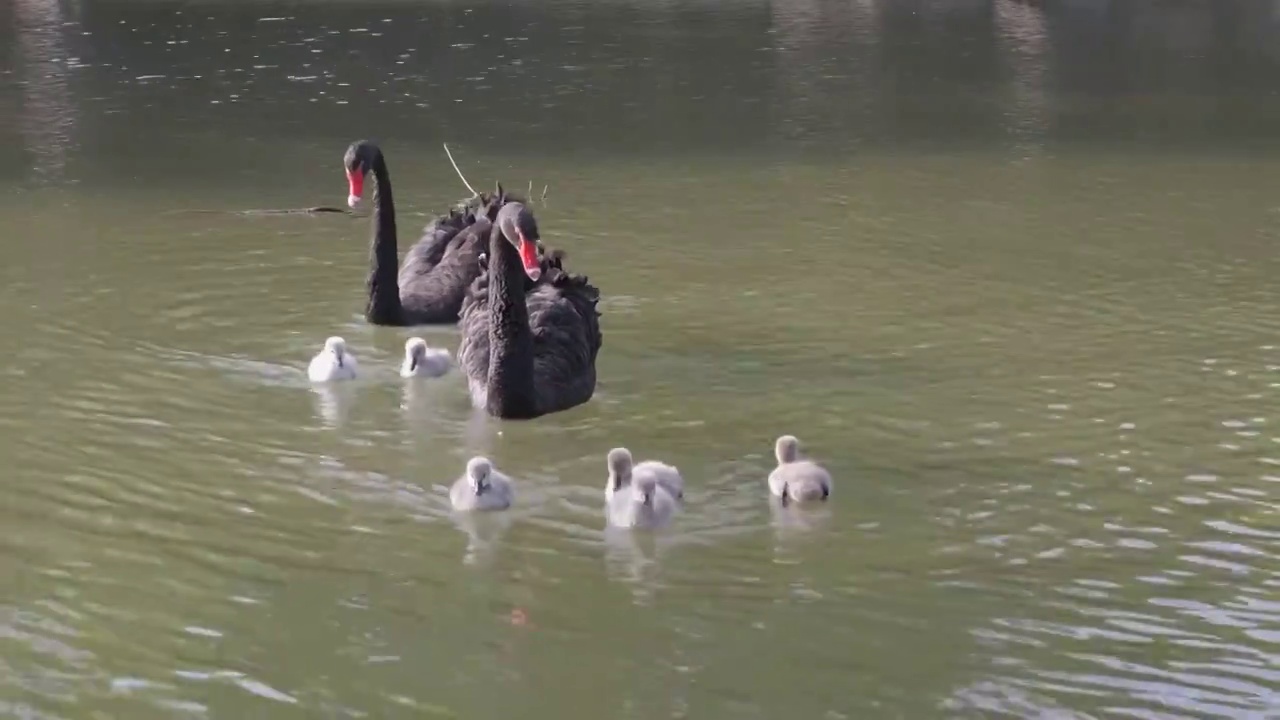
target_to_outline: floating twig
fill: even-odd
[[[348,210],[343,208],[327,206],[314,206],[316,207],[289,209],[256,209],[234,210],[228,209],[224,210],[214,209],[178,209],[167,211],[162,214],[197,213],[218,213],[250,216],[273,215],[313,215],[326,213],[355,215]]]
[[[473,188],[462,174],[447,145],[447,143],[442,143],[444,149],[453,167],[466,188],[472,192],[472,198],[478,197],[480,194]]]
[[[534,189],[534,186],[531,179],[528,184],[528,185],[526,196],[527,200],[530,204],[536,202],[540,205],[545,205],[545,201],[549,186],[545,183],[540,198],[535,202],[533,193]]]

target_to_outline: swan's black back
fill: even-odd
[[[526,283],[526,300],[533,347],[533,370],[536,407],[539,415],[562,410],[584,403],[592,397],[596,382],[595,362],[602,344],[598,310],[599,292],[585,276],[573,275],[563,270],[563,254],[551,249],[542,259],[543,276],[537,283]],[[488,274],[483,272],[471,285],[461,311],[460,327],[462,334],[457,356],[459,365],[467,375],[473,401],[482,407],[486,398],[490,355],[489,331]]]
[[[479,274],[478,259],[487,246],[490,223],[487,217],[478,217],[464,208],[436,218],[425,227],[423,238],[405,253],[398,275],[401,303],[408,324],[456,322],[468,287]]]
[[[475,217],[453,209],[446,215],[439,216],[431,220],[424,228],[422,237],[405,254],[401,275],[402,280],[406,275],[404,269],[413,264],[431,267],[439,263],[449,242],[460,232],[475,222]]]
[[[489,228],[502,202],[507,201],[505,196],[500,199],[495,195],[482,194],[461,202],[447,214],[436,217],[424,227],[423,236],[405,254],[398,277],[399,284],[402,289],[419,278],[429,274],[448,259],[448,265],[461,267],[465,261],[473,264],[486,249]],[[460,300],[475,276],[466,279],[458,293]],[[465,272],[475,272],[474,268]]]

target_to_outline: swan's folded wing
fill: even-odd
[[[488,376],[489,348],[487,301],[487,292],[488,280],[487,275],[482,273],[476,278],[468,289],[461,308],[459,320],[460,339],[455,355],[458,365],[473,382]]]
[[[542,286],[527,296],[530,326],[534,337],[535,376],[563,384],[590,371],[594,379],[594,364],[602,343],[597,306],[599,292],[582,277],[562,275],[552,284]]]
[[[398,276],[399,292],[405,317],[413,324],[456,321],[469,287],[481,273],[479,257],[486,245],[490,224],[487,218],[454,232],[442,222],[422,241],[407,252]]]
[[[575,286],[543,286],[526,296],[526,303],[529,308],[529,326],[534,332],[534,357],[557,357],[562,360],[562,372],[573,372],[594,364],[600,348],[600,325],[599,314],[595,307],[599,294],[588,284],[583,283]]]
[[[561,325],[568,325],[571,318],[567,314],[570,310],[582,333],[582,344],[590,350],[588,360],[593,365],[602,344],[602,336],[599,324],[598,304],[600,295],[598,289],[589,283],[588,277],[581,275],[572,275],[557,268],[550,271],[548,285],[553,288],[558,300],[558,304],[564,315],[548,317],[548,324],[555,322]],[[540,323],[534,321],[532,315],[535,308],[530,304],[530,322],[533,327],[538,327]]]
[[[414,278],[428,273],[440,263],[452,241],[469,227],[464,226],[461,216],[454,214],[434,218],[424,229],[423,237],[405,252],[399,275],[399,281],[402,286]]]
[[[492,225],[487,218],[479,218],[452,237],[445,247],[442,258],[438,261],[442,263],[451,261],[465,263],[472,280],[479,275],[479,256],[487,251],[490,233]]]

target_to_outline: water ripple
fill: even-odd
[[[1275,29],[1264,3],[1114,8],[1095,18],[1084,2],[1042,8],[1033,3],[444,4],[254,3],[19,3],[0,75],[13,82],[13,133],[0,285],[8,343],[0,369],[0,452],[10,463],[0,507],[0,716],[279,716],[630,717],[1265,717],[1278,707],[1277,423],[1268,405],[1280,386],[1272,161],[1240,118],[1268,113]],[[501,422],[471,409],[459,376],[405,384],[394,371],[409,333],[455,347],[457,329],[372,328],[362,318],[369,217],[246,216],[220,210],[341,203],[345,190],[337,160],[356,127],[382,134],[396,181],[403,242],[460,189],[437,144],[447,138],[471,181],[551,186],[539,223],[604,290],[605,343],[594,402],[531,423]],[[618,443],[681,466],[689,485],[683,512],[665,532],[633,534],[604,526],[604,453]],[[838,478],[834,502],[819,508],[778,507],[764,492],[773,438],[792,431]],[[518,478],[519,506],[492,518],[453,515],[445,488],[481,452]],[[325,336],[344,335],[367,369],[355,383],[312,388],[302,370]]]

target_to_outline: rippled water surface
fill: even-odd
[[[1280,718],[1280,329],[1276,250],[1280,235],[1280,19],[1270,3],[796,1],[455,3],[16,0],[0,7],[0,459],[0,718],[856,718],[893,717]],[[339,161],[348,142],[370,135],[384,144],[407,236],[464,193],[438,144],[447,140],[472,184],[533,188],[544,236],[602,288],[605,340],[593,402],[531,423],[503,423],[471,412],[461,377],[405,384],[394,372],[408,330],[369,327],[360,317],[369,228],[366,217],[241,215],[225,211],[341,204],[346,192]],[[604,453],[616,444],[681,466],[689,489],[681,518],[658,535],[603,531]],[[832,503],[807,513],[771,507],[763,491],[774,437],[793,432],[837,477]],[[449,515],[444,489],[477,452],[519,479],[519,505],[506,515],[469,521]],[[366,370],[358,382],[325,390],[308,386],[304,364],[328,334],[343,334]],[[430,343],[455,347],[454,329],[422,330]]]

